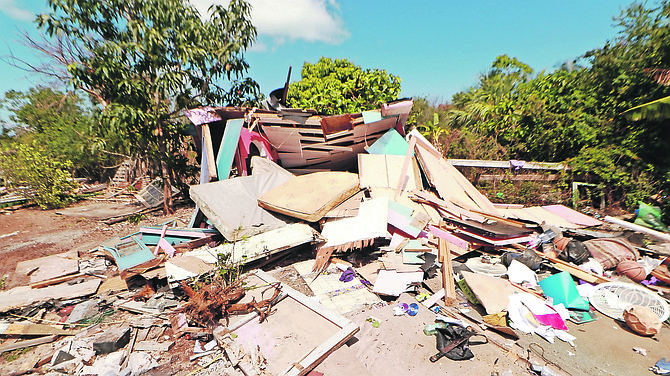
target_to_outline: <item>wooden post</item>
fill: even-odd
[[[396,188],[395,195],[395,199],[398,199],[406,184],[407,176],[407,172],[414,150],[416,143],[416,137],[411,137],[404,161],[402,167],[399,180]]]
[[[218,180],[218,177],[216,167],[216,162],[213,147],[210,129],[209,128],[209,124],[202,124],[202,134],[204,141],[206,155],[208,167],[209,181]]]
[[[442,238],[438,238],[438,259],[442,264],[442,274],[443,286],[445,293],[445,306],[453,306],[456,302],[456,297],[455,284],[451,259],[451,253],[449,249],[449,242]],[[443,221],[440,226],[441,227],[445,226],[444,225]]]

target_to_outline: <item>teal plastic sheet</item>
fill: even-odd
[[[565,307],[570,308],[588,311],[589,309],[589,303],[580,296],[570,273],[564,271],[551,276],[539,281],[539,283],[545,295],[552,298],[554,304],[562,303]]]
[[[409,145],[403,137],[394,129],[390,129],[369,147],[367,149],[367,153],[372,154],[401,155],[405,157]]]

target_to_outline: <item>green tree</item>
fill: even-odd
[[[76,187],[76,183],[70,179],[70,175],[68,171],[72,167],[70,161],[60,161],[54,158],[41,146],[36,141],[33,145],[22,143],[13,144],[4,150],[0,149],[0,166],[2,166],[2,173],[9,186],[25,186],[28,190],[21,190],[21,193],[44,209],[64,207],[70,203],[70,191]]]
[[[48,0],[53,13],[38,15],[37,24],[51,37],[57,39],[57,55],[65,51],[68,75],[72,84],[95,98],[102,107],[101,126],[107,132],[121,135],[129,140],[130,153],[148,159],[161,174],[165,191],[164,212],[172,212],[171,187],[183,179],[180,174],[186,163],[182,150],[187,126],[179,116],[181,110],[200,105],[212,105],[218,102],[235,103],[243,100],[243,93],[257,93],[258,85],[252,80],[239,80],[248,68],[243,52],[255,41],[256,31],[250,21],[250,6],[242,0],[232,0],[227,7],[213,6],[208,20],[203,21],[196,9],[184,0]]]
[[[590,111],[600,119],[598,134],[599,142],[596,147],[601,155],[608,156],[615,173],[605,174],[611,177],[609,183],[615,182],[620,186],[628,207],[635,206],[639,198],[653,190],[670,189],[670,155],[666,152],[670,146],[670,135],[667,131],[667,122],[661,119],[649,118],[634,120],[621,113],[636,106],[670,95],[667,74],[670,63],[670,2],[663,0],[653,7],[643,3],[634,3],[615,18],[620,33],[603,47],[587,52],[583,57],[591,65],[584,76],[584,86],[589,86],[595,103]],[[580,163],[594,161],[585,150],[583,155],[577,156],[575,161]],[[617,150],[616,155],[612,156],[612,150]]]
[[[485,138],[491,137],[498,148],[491,152],[498,158],[504,158],[506,154],[505,145],[509,143],[509,132],[518,128],[518,124],[522,116],[518,100],[519,87],[532,78],[533,71],[528,65],[506,55],[501,55],[496,58],[488,72],[480,77],[478,85],[465,92],[454,95],[453,101],[454,108],[449,112],[449,122],[452,127],[469,128],[478,133]]]
[[[111,140],[103,140],[95,136],[97,124],[95,120],[95,109],[85,103],[83,99],[74,92],[63,92],[54,88],[38,86],[25,92],[10,91],[6,92],[4,98],[0,100],[0,107],[6,110],[9,115],[9,122],[2,125],[6,130],[7,134],[12,133],[12,139],[18,143],[30,145],[34,143],[40,144],[49,155],[63,163],[72,165],[72,172],[74,176],[96,179],[101,178],[102,168],[112,155],[104,152],[104,146],[122,142],[122,139]]]
[[[301,71],[301,80],[290,84],[287,96],[287,103],[290,107],[305,108],[312,108],[322,114],[333,115],[357,112],[379,108],[380,104],[397,99],[401,89],[400,78],[379,69],[364,69],[345,59],[332,59],[323,57],[315,64],[305,62]]]

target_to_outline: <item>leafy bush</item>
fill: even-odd
[[[37,145],[18,144],[11,150],[5,150],[0,157],[0,166],[2,166],[5,179],[12,187],[23,186],[29,189],[22,190],[24,195],[44,209],[59,208],[67,206],[72,200],[68,193],[76,187],[76,183],[70,179],[68,169],[72,168],[72,164],[69,160],[61,161],[55,159]]]
[[[657,185],[652,176],[652,167],[644,164],[636,155],[622,147],[612,145],[607,147],[599,148],[586,148],[576,157],[568,160],[568,164],[572,169],[572,173],[581,177],[581,179],[589,183],[599,184],[605,193],[609,205],[631,208],[637,207],[638,201],[642,201],[657,191]]]
[[[400,78],[379,69],[364,69],[345,59],[332,59],[323,57],[315,64],[305,62],[301,71],[302,80],[290,84],[287,98],[288,106],[302,108],[312,108],[323,114],[334,115],[377,109],[382,103],[389,102],[396,99],[400,92]]]

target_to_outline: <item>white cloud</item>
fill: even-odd
[[[333,44],[339,44],[351,34],[345,29],[342,19],[337,15],[339,8],[336,0],[248,0],[252,7],[252,22],[257,29],[259,37],[270,37],[274,39],[274,43],[280,44],[288,40],[303,40],[311,42],[323,42]],[[221,0],[190,0],[203,15],[207,13],[209,6],[214,2],[218,4],[227,5],[229,1]]]
[[[15,0],[0,0],[0,11],[10,18],[21,21],[31,21],[35,18],[35,14],[29,10],[20,8],[17,4]]]

